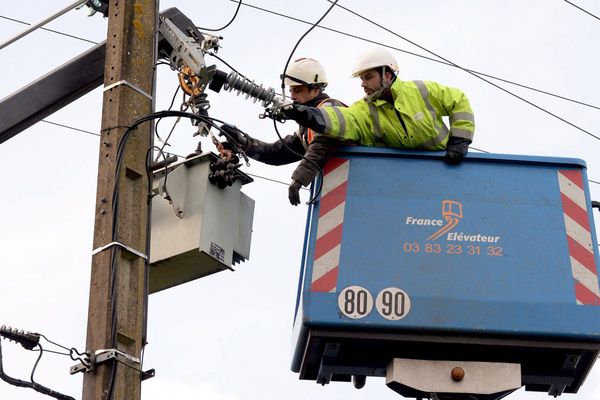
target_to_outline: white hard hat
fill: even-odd
[[[352,73],[352,77],[358,77],[362,72],[379,67],[386,66],[392,69],[396,74],[398,71],[398,66],[396,60],[390,52],[382,48],[375,48],[368,51],[358,58],[353,68]]]
[[[285,74],[284,84],[288,86],[301,85],[309,86],[310,85],[316,85],[327,86],[327,77],[323,66],[315,60],[310,58],[301,58],[294,61],[288,68]]]

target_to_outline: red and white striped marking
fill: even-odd
[[[314,254],[313,271],[311,283],[311,292],[336,292],[338,273],[346,195],[349,169],[349,160],[340,158],[331,158],[323,170],[323,184],[319,206],[319,216]]]
[[[600,305],[600,292],[597,268],[594,257],[594,250],[584,189],[582,173],[577,170],[562,170],[557,172],[560,190],[572,272],[575,283],[575,292],[577,304],[582,305]]]

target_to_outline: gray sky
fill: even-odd
[[[157,369],[157,376],[143,383],[143,400],[169,398],[228,400],[285,398],[294,399],[393,399],[399,396],[386,388],[382,378],[370,378],[365,388],[357,391],[349,384],[334,383],[324,387],[308,381],[300,381],[290,370],[291,330],[307,206],[291,207],[287,200],[287,186],[258,179],[243,190],[256,201],[251,258],[233,273],[223,272],[150,297],[149,341],[143,367]],[[85,343],[99,137],[40,122],[0,146],[0,168],[3,172],[0,202],[0,323],[42,333],[56,342],[83,350]],[[600,106],[597,43],[600,21],[560,0],[457,1],[347,0],[340,3],[464,67]],[[600,182],[599,141],[460,70],[396,51],[401,79],[427,79],[460,88],[468,95],[476,116],[477,127],[473,147],[497,153],[574,157],[587,161],[589,179]],[[279,87],[278,77],[296,41],[308,26],[243,6],[235,22],[223,32],[219,55],[243,74],[267,86]],[[0,99],[93,46],[89,43],[40,30],[0,51]],[[302,41],[293,58],[309,56],[319,60],[329,72],[329,94],[349,103],[363,96],[358,81],[350,78],[351,65],[368,43],[316,28]],[[227,120],[265,141],[276,140],[271,122],[258,120],[261,107],[231,93],[209,93],[211,116]],[[509,85],[502,86],[600,137],[600,111]],[[161,9],[176,6],[200,26],[212,29],[223,25],[232,17],[236,4],[228,0],[196,1],[161,1]],[[324,19],[323,25],[409,51],[426,54],[399,38],[336,8]],[[100,129],[102,89],[98,89],[46,119],[97,133]],[[68,357],[47,354],[37,369],[36,381],[80,399],[82,375],[69,376],[68,369],[73,363]],[[107,21],[98,15],[88,18],[83,11],[72,11],[46,27],[98,42],[105,38]],[[286,1],[248,0],[252,4],[315,22],[330,5],[324,0]],[[68,1],[4,2],[0,15],[35,23],[66,5]],[[8,374],[27,380],[36,356],[3,340],[4,364]],[[176,74],[159,65],[157,110],[166,109],[177,86]],[[172,138],[170,151],[185,155],[197,146],[188,121],[181,121]],[[288,182],[294,166],[270,167],[254,162],[245,172]],[[564,397],[585,400],[600,399],[600,367],[596,366],[578,394]],[[0,382],[0,398],[25,400],[45,398],[40,394]],[[0,18],[0,42],[25,29],[23,25]],[[509,397],[516,400],[547,398],[546,394],[520,391]],[[593,0],[579,0],[575,3],[599,16],[600,6]],[[591,198],[600,201],[600,185],[590,182]],[[162,121],[161,133],[164,137],[173,121]],[[229,69],[214,58],[206,59],[223,70]],[[294,124],[288,123],[279,130],[290,134]]]

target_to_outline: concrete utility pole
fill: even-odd
[[[140,117],[152,112],[153,72],[155,61],[155,43],[157,0],[118,1],[110,0],[109,8],[102,123],[95,217],[94,250],[92,264],[86,350],[92,353],[102,349],[115,349],[124,354],[98,364],[94,370],[85,374],[83,385],[83,400],[127,400],[141,399],[141,382],[140,365],[134,360],[140,358],[144,329],[144,304],[147,300],[144,286],[148,212],[145,161],[146,153],[152,142],[151,122],[143,123],[129,136],[119,175],[115,178],[118,144],[128,125]],[[118,213],[114,226],[112,204],[115,180],[118,187]],[[118,231],[117,239],[113,239],[114,228]]]

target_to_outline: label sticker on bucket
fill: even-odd
[[[376,299],[376,308],[380,315],[386,319],[391,320],[399,320],[405,317],[409,313],[411,304],[410,299],[406,292],[398,288],[393,287],[389,287],[380,291]]]
[[[367,289],[359,286],[349,286],[341,291],[338,297],[338,306],[341,312],[347,317],[353,319],[359,319],[368,315],[371,311],[373,307],[373,298]]]

